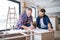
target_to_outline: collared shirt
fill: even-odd
[[[32,16],[28,17],[26,13],[22,13],[24,14],[20,15],[19,19],[16,26],[17,26],[18,29],[21,29],[22,27],[22,25],[29,27],[30,26],[32,21],[33,21],[32,18]]]

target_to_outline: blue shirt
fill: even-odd
[[[48,23],[51,23],[49,17],[46,15],[44,15],[43,18],[43,23],[47,26],[41,29],[48,29]],[[41,28],[41,23],[40,22],[41,18],[38,16],[36,20],[37,26],[39,28]],[[52,28],[52,27],[51,26],[51,28]]]

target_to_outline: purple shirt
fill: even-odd
[[[22,25],[29,27],[31,24],[32,21],[33,23],[32,16],[28,17],[25,12],[24,14],[23,12],[22,16],[21,14],[17,23],[17,28],[20,29],[22,28]]]

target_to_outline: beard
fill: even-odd
[[[38,16],[41,18],[43,18],[43,16]]]

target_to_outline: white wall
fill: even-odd
[[[49,15],[54,16],[58,16],[60,19],[60,6],[56,6],[56,7],[49,8],[45,8],[46,10],[46,14]]]
[[[57,7],[45,8],[46,9],[46,13],[51,13],[56,12],[60,12],[60,6],[57,6]]]

